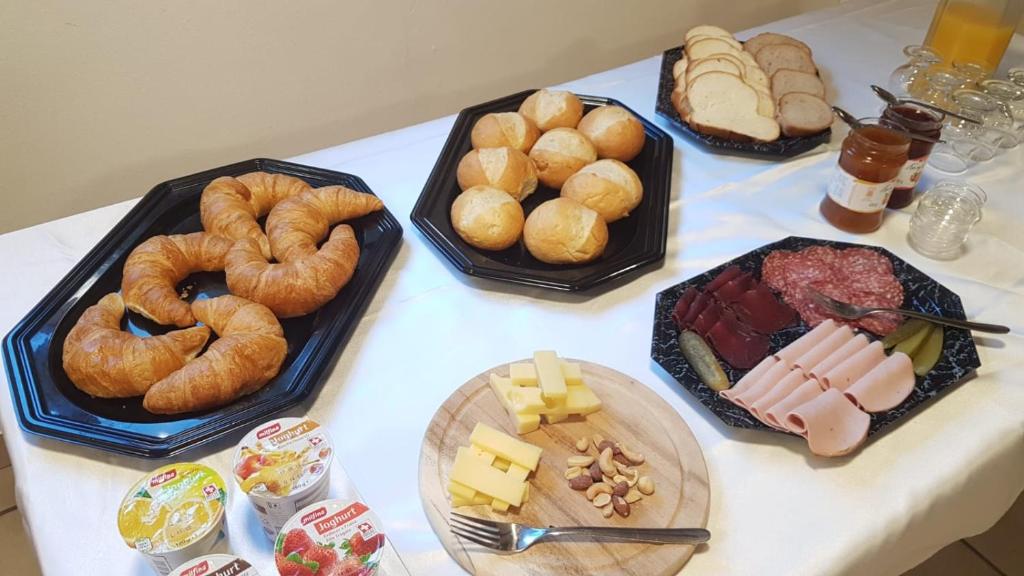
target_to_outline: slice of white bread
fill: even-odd
[[[718,36],[733,39],[733,35],[725,29],[711,25],[701,25],[690,28],[685,34],[684,37],[688,44],[690,39],[696,36]]]
[[[759,114],[768,118],[775,118],[776,114],[775,100],[767,88],[759,85],[746,82],[749,86],[755,89],[758,95],[758,105],[757,110]]]
[[[673,78],[678,82],[680,78],[685,76],[686,68],[687,70],[689,59],[683,54],[680,59],[673,66]]]
[[[742,81],[739,77],[725,72],[711,71],[699,76],[688,86],[682,107],[688,110],[688,122],[692,127],[701,132],[731,139],[751,139],[765,141],[771,141],[779,138],[780,126],[774,119],[761,116],[757,111],[759,98],[756,90]]]
[[[678,84],[671,94],[671,101],[674,107],[680,116],[685,122],[689,122],[689,113],[690,111],[685,97],[686,95],[685,86]]]
[[[816,75],[817,70],[810,56],[800,48],[794,46],[782,44],[775,44],[763,47],[755,54],[755,60],[766,75],[770,78],[777,70],[785,68]]]
[[[744,43],[744,49],[752,54],[756,54],[761,48],[770,45],[785,44],[797,47],[805,51],[809,57],[812,55],[810,48],[804,43],[792,37],[775,33],[766,32],[757,35],[751,38]]]
[[[690,43],[685,44],[685,50],[687,57],[691,60],[695,60],[711,56],[718,53],[731,53],[738,57],[742,50],[738,50],[721,38],[703,38]]]
[[[743,45],[732,37],[700,35],[696,35],[686,39],[686,43],[694,43],[700,40],[712,38],[723,41],[727,43],[738,50],[743,50]]]
[[[736,64],[734,60],[723,57],[713,57],[692,61],[692,65],[687,67],[685,79],[687,85],[694,78],[702,73],[710,71],[720,71],[732,73],[742,78],[744,74],[744,67],[740,64]]]
[[[832,111],[829,105],[822,99],[814,95],[800,92],[792,92],[782,96],[778,103],[777,119],[783,133],[787,136],[805,136],[818,133],[831,126],[832,120]]]
[[[817,75],[790,69],[783,68],[776,71],[771,78],[771,88],[773,101],[777,101],[785,94],[797,92],[811,94],[820,98],[825,99],[825,88],[823,83]]]

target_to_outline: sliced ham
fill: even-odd
[[[743,408],[747,408],[767,393],[789,373],[791,370],[779,361],[768,369],[764,373],[758,380],[742,392],[734,395],[730,400]]]
[[[826,387],[844,391],[887,358],[881,341],[875,341],[840,363],[834,368],[825,373],[821,380],[822,384]]]
[[[731,304],[740,319],[747,323],[757,331],[764,333],[772,333],[794,324],[797,319],[797,314],[793,309],[779,301],[765,284],[759,283],[735,299]]]
[[[792,409],[786,416],[787,427],[801,434],[807,439],[810,450],[815,454],[830,457],[846,455],[856,449],[866,439],[870,421],[869,415],[856,407],[842,392],[834,388],[825,391],[813,399]]]
[[[774,427],[782,429],[787,429],[785,416],[796,407],[812,400],[823,393],[821,386],[816,380],[805,380],[805,381],[791,393],[764,412],[764,422]]]
[[[840,326],[822,341],[796,359],[793,363],[793,367],[802,371],[806,376],[810,377],[810,372],[812,368],[854,338],[854,333],[847,325]]]
[[[745,374],[735,385],[728,389],[720,392],[721,396],[731,401],[735,396],[744,392],[754,384],[778,362],[773,356],[767,356],[756,366]]]
[[[788,396],[808,380],[800,370],[791,370],[785,377],[750,406],[749,410],[753,415],[766,424],[773,425],[766,419],[766,411]]]
[[[844,361],[868,346],[869,340],[862,334],[858,334],[848,341],[841,347],[810,369],[810,376],[818,380],[822,380],[824,375]]]
[[[791,367],[796,360],[815,346],[824,340],[833,332],[838,329],[838,324],[829,318],[810,331],[779,351],[774,354],[776,358]]]
[[[912,361],[909,356],[901,352],[895,352],[846,389],[845,393],[848,398],[863,410],[869,412],[880,412],[894,408],[904,401],[913,391],[915,384],[915,378]]]

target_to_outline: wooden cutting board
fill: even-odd
[[[602,411],[551,425],[542,423],[540,430],[518,437],[543,449],[540,466],[532,477],[529,501],[505,514],[494,512],[486,505],[458,508],[459,513],[502,521],[518,522],[536,526],[566,526],[581,525],[643,527],[706,527],[710,498],[707,471],[701,450],[688,426],[667,403],[644,385],[616,371],[593,363],[571,360],[581,364],[585,382],[603,400]],[[554,574],[567,575],[623,575],[654,576],[676,574],[693,553],[693,545],[652,545],[582,541],[553,541],[536,544],[523,553],[501,555],[450,534],[448,519],[452,507],[445,486],[458,446],[469,446],[469,434],[479,421],[516,436],[509,417],[489,387],[489,373],[508,376],[508,364],[483,372],[457,389],[438,410],[429,426],[420,453],[419,486],[424,508],[434,531],[449,554],[469,573],[490,576]],[[567,457],[578,453],[573,446],[580,437],[592,437],[595,433],[643,453],[647,460],[638,470],[654,479],[657,491],[634,505],[628,519],[616,515],[607,520],[581,493],[570,489],[564,477]]]

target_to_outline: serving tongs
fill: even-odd
[[[870,87],[874,92],[878,96],[887,103],[893,106],[897,106],[901,104],[913,104],[919,106],[968,122],[981,125],[980,121],[943,108],[924,101],[908,98],[901,98],[881,87],[877,85],[871,85]]]
[[[831,108],[838,117],[852,128],[856,129],[864,126],[865,124],[861,122],[851,114],[842,108],[833,105]],[[885,128],[913,140],[923,141],[933,143],[945,143],[945,140],[925,135],[915,134],[896,128],[889,126],[885,126]]]

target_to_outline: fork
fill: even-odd
[[[635,543],[668,544],[688,544],[693,545],[709,541],[711,535],[708,530],[693,528],[663,528],[575,527],[561,527],[539,528],[516,523],[499,522],[463,515],[452,511],[450,521],[451,533],[485,547],[504,552],[512,553],[524,551],[539,541],[561,537],[581,537]]]
[[[839,301],[825,295],[813,288],[808,288],[816,303],[820,304],[824,309],[844,319],[855,320],[867,315],[879,312],[890,312],[939,324],[975,331],[1002,334],[1008,333],[1011,329],[1006,326],[955,319],[909,310],[892,308],[872,307],[865,307]]]

